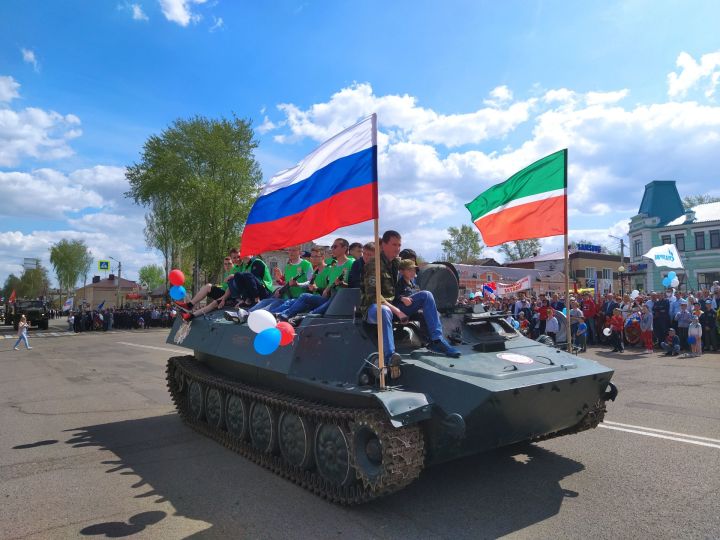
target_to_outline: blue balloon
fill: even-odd
[[[563,315],[567,315],[567,308],[564,307],[562,310]]]
[[[520,325],[520,324],[517,320],[513,320],[513,322],[512,324],[515,329],[519,329]]]
[[[667,277],[662,280],[662,282],[663,286],[668,287],[669,287],[671,283],[671,279],[670,279]]]
[[[667,276],[671,282],[675,277],[676,279],[677,275],[675,271],[670,271]]]
[[[689,336],[687,339],[688,343],[692,345],[693,344],[696,342],[696,337],[694,336]]]
[[[472,292],[470,292],[469,295],[468,295],[470,299],[473,299],[475,296],[476,295]]]
[[[180,301],[184,299],[186,295],[186,289],[182,286],[174,286],[170,288],[169,293],[171,298],[176,301]]]
[[[268,355],[274,352],[279,347],[282,335],[279,329],[275,328],[267,328],[255,336],[254,343],[254,347],[257,353],[263,355]]]

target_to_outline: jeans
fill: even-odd
[[[262,300],[248,310],[250,312],[256,311],[262,309],[272,312],[276,312],[272,309],[276,308],[285,303],[286,300],[272,297]]]
[[[397,306],[403,313],[409,316],[415,314],[422,308],[426,325],[430,333],[430,337],[433,341],[442,338],[442,327],[436,307],[435,301],[432,293],[425,291],[420,291],[410,296],[412,303],[409,307],[402,304]],[[394,339],[392,331],[392,322],[393,314],[389,307],[382,305],[382,314],[384,355],[386,360],[395,352]],[[373,324],[377,324],[377,304],[372,304],[367,313],[367,322]]]
[[[587,317],[586,320],[588,328],[588,340],[591,344],[596,342],[597,340],[595,320],[594,316],[592,317]]]
[[[308,293],[303,293],[288,307],[279,314],[286,318],[289,318],[301,313],[307,312],[319,307],[329,300],[321,295]]]
[[[15,347],[17,347],[21,341],[24,341],[25,345],[27,349],[30,349],[29,343],[28,341],[27,334],[23,332],[18,338],[14,346]]]
[[[667,342],[661,342],[660,344],[662,349],[666,352],[670,352],[671,349],[670,344],[669,346]],[[676,345],[672,347],[672,352],[676,354],[680,353],[680,345]]]

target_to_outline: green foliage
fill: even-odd
[[[515,261],[531,257],[540,253],[541,249],[540,241],[537,239],[526,239],[505,243],[500,246],[499,250],[505,257],[507,261]]]
[[[197,116],[188,120],[177,120],[159,135],[153,135],[145,142],[140,162],[127,167],[126,174],[131,189],[125,195],[149,209],[145,231],[147,245],[161,251],[164,255],[166,270],[177,264],[181,253],[189,253],[193,261],[213,280],[219,276],[220,262],[231,246],[236,246],[250,210],[259,192],[262,175],[253,153],[257,145],[250,121],[236,118],[215,120]]]
[[[20,295],[21,287],[21,281],[19,277],[11,273],[6,279],[2,291],[2,295],[7,302],[14,289],[18,297]]]
[[[25,270],[20,278],[20,286],[17,292],[18,298],[35,299],[41,296],[47,296],[50,288],[48,273],[47,269],[40,265],[34,269],[29,269]]]
[[[145,265],[139,269],[139,280],[140,284],[150,291],[166,283],[166,275],[163,268],[158,265]]]
[[[687,210],[697,205],[715,202],[720,202],[720,197],[711,196],[706,194],[702,194],[700,195],[691,195],[683,197],[682,203],[686,211]]]
[[[449,262],[471,264],[481,255],[483,248],[480,242],[480,235],[474,228],[468,225],[461,225],[460,228],[454,227],[449,227],[447,231],[450,237],[441,243],[443,250],[443,258]]]
[[[59,287],[66,290],[68,292],[74,288],[81,276],[85,278],[90,271],[93,260],[93,258],[83,240],[71,240],[64,239],[50,247],[50,260],[56,275]]]

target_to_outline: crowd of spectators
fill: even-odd
[[[70,311],[67,316],[68,330],[76,332],[118,330],[129,330],[151,328],[167,328],[171,327],[176,314],[175,310],[166,307],[149,306],[145,307],[93,310]]]
[[[623,352],[626,345],[643,347],[646,353],[657,349],[671,355],[684,351],[691,355],[718,351],[720,347],[720,284],[715,281],[710,288],[697,291],[681,291],[670,288],[659,292],[640,293],[636,290],[623,295],[610,293],[597,297],[590,293],[582,294],[572,293],[566,296],[554,293],[545,295],[522,292],[516,295],[499,298],[492,295],[478,295],[473,298],[461,298],[459,302],[482,304],[485,310],[507,312],[518,324],[520,331],[532,338],[536,338],[543,334],[552,335],[547,326],[557,311],[563,312],[570,326],[570,333],[577,345],[578,328],[582,330],[583,344],[612,346],[614,352]]]

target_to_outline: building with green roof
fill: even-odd
[[[631,219],[628,236],[630,241],[630,262],[625,275],[629,288],[647,291],[663,289],[662,280],[670,271],[675,271],[680,281],[681,290],[696,290],[710,287],[714,281],[720,280],[720,202],[701,204],[686,210],[683,205],[674,180],[656,180],[646,185],[644,195],[637,215]],[[657,246],[671,243],[675,245],[682,258],[684,269],[657,268],[650,259],[643,258],[643,254]]]

